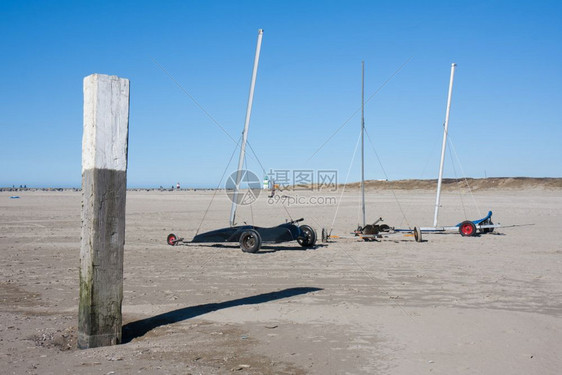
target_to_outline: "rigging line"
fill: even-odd
[[[352,165],[360,142],[361,137],[361,133],[360,131],[356,144],[350,164],[348,168],[348,169],[345,182],[342,189],[342,193],[340,194],[340,198],[337,205],[333,220],[330,229],[330,234],[333,229],[334,225],[339,209],[348,180]]]
[[[248,139],[246,143],[249,147],[251,152],[258,163],[263,172],[264,176],[267,176],[267,172],[262,164],[260,159],[257,155],[251,144],[249,140]],[[283,206],[283,207],[285,210],[290,219],[292,220],[291,216],[289,213],[287,208]],[[252,221],[254,220],[253,217],[253,211],[251,208],[252,212]],[[245,162],[246,164],[246,159]]]
[[[154,58],[150,57],[155,64],[179,87],[181,91],[189,97],[203,113],[209,117],[214,124],[219,127],[226,136],[231,139],[234,143],[238,145],[239,141],[238,143],[211,114],[207,111],[205,109],[181,84],[160,64]],[[254,156],[257,158],[254,152]]]
[[[369,141],[378,161],[387,181],[389,181],[389,179],[384,167],[375,148],[373,141],[372,141],[368,132],[366,128],[365,127],[365,132]],[[406,223],[406,224],[410,229],[410,225],[408,221],[404,211],[396,195],[395,190],[392,188],[390,189],[403,217],[403,219]]]
[[[309,216],[312,221],[314,221],[317,226],[318,227],[322,228],[324,226],[320,224],[315,218],[316,217]]]
[[[282,195],[277,197],[281,198],[278,200],[276,200],[272,198],[271,199],[273,203],[269,203],[275,205],[279,209],[283,208],[285,212],[291,221],[293,221],[293,220],[287,208],[284,205],[282,200],[284,196],[285,197],[287,196]],[[279,202],[281,207],[280,207],[276,204]],[[275,196],[274,194],[273,198]]]
[[[428,150],[427,155],[425,159],[426,160],[423,168],[417,179],[422,180],[424,175],[428,168],[429,164],[432,159],[433,150],[436,149],[435,147],[439,141],[439,137],[434,137],[434,139],[432,143],[430,148]],[[410,203],[406,206],[405,211],[407,212],[412,205],[414,203]],[[444,128],[444,123],[442,125]]]
[[[475,198],[473,192],[467,179],[459,157],[451,137],[449,137],[449,142],[451,150],[452,149],[460,168],[467,187],[469,191],[474,204],[477,210],[479,217],[483,216],[482,215],[482,214]]]
[[[288,210],[283,203],[284,202],[281,202],[281,206],[285,211],[287,215],[288,215],[290,220],[293,221],[293,219]]]
[[[282,195],[278,196],[280,199],[276,201],[277,200],[273,199],[275,196],[275,194],[274,194],[271,199],[272,199],[272,204],[277,206],[278,209],[282,209],[280,208],[282,207],[285,212],[291,221],[293,220],[287,208],[288,207],[285,207],[282,200],[280,200],[284,197]],[[280,201],[281,207],[278,206],[277,203],[278,201],[279,203]],[[275,184],[275,182],[276,181],[272,180],[272,183]]]
[[[344,127],[350,122],[359,111],[361,111],[361,106],[337,129],[307,160],[306,162],[309,162],[328,142]],[[393,74],[385,81],[383,83],[365,102],[366,104],[375,96],[395,77],[411,60],[414,56],[410,56],[397,70],[395,70]]]
[[[427,152],[425,160],[426,160],[423,168],[421,172],[418,177],[418,180],[422,180],[424,175],[428,168],[430,162],[432,158],[432,154],[434,149],[436,145],[439,140],[439,138],[435,137],[437,138],[434,138],[433,142],[430,148],[428,148],[429,151]],[[409,203],[405,205],[404,212],[410,211],[409,210],[413,203]],[[401,225],[405,222],[404,218],[400,224]],[[444,128],[444,123],[442,125]]]
[[[267,176],[267,172],[264,167],[254,150],[249,141],[247,141],[247,145],[249,146],[252,153],[259,164],[265,176],[266,174]],[[281,205],[289,218],[291,221],[293,220],[291,215],[289,212],[288,207],[284,206],[282,202],[281,201]],[[273,179],[273,184],[275,184],[275,182]]]
[[[267,171],[266,171],[257,155],[254,150],[249,141],[247,141],[247,145],[251,148],[250,149],[261,168],[264,175],[267,175]],[[281,205],[289,218],[292,222],[292,217],[289,212],[287,207],[284,206],[282,202]],[[252,222],[253,220],[253,210],[252,212]],[[275,184],[275,182],[273,179],[272,183]]]
[[[251,145],[251,143],[247,140],[246,144],[249,146],[252,153],[259,164],[261,168],[264,175],[267,175],[267,173],[259,158],[258,157],[253,148]]]
[[[277,206],[278,209],[283,209],[291,221],[293,220],[293,219],[288,210],[284,205],[282,200],[283,196],[284,195],[278,195],[277,197],[281,198],[277,200],[273,199],[276,197],[275,193],[270,197],[268,197],[268,203],[271,205]],[[275,180],[273,179],[271,180],[270,180],[274,187],[273,186],[272,192],[275,192]],[[278,206],[278,203],[280,203],[281,207]],[[269,203],[270,198],[272,203]],[[281,188],[279,191],[282,192]]]
[[[249,141],[247,141],[247,145],[249,146],[252,153],[259,164],[261,168],[264,175],[267,175],[267,172],[264,167],[254,150]],[[283,203],[281,203],[282,206],[287,215],[291,221],[293,220],[292,217],[289,212],[288,208],[283,205]],[[272,183],[275,184],[275,183],[274,179]]]
[[[225,169],[221,178],[221,181],[218,186],[219,187],[225,174],[228,169],[237,149],[242,138],[242,136],[241,136],[238,141],[235,148]],[[212,253],[200,264],[200,269],[204,269],[209,263],[216,258],[216,254],[219,254],[217,253]],[[209,209],[212,202],[212,200],[207,209],[205,213],[205,217]],[[218,191],[218,188],[217,188],[213,196],[213,200],[216,194],[216,191]],[[200,225],[201,226],[203,220]],[[199,227],[198,230],[199,232]]]
[[[433,155],[432,154],[434,149],[436,149],[436,147],[435,147],[440,139],[438,138],[440,137],[435,137],[427,155],[426,160],[424,167],[421,172],[419,176],[420,181],[423,177],[427,169],[428,169],[429,163],[431,160]],[[442,125],[444,128],[444,123]]]
[[[225,135],[238,145],[238,143],[220,124],[192,95],[170,74],[162,65],[158,63],[158,61],[151,57],[152,61],[179,87],[181,91],[189,97],[203,113],[209,117],[214,124],[220,128]],[[264,168],[253,149],[249,143],[247,140],[247,143],[250,147],[254,156],[264,171],[265,172]]]
[[[251,202],[249,205],[251,216],[251,225],[254,225],[255,221],[254,218],[253,209],[252,207],[254,202]],[[244,165],[247,172],[248,170],[248,168],[246,158],[244,158]],[[251,192],[251,189],[248,185],[248,191]],[[260,185],[260,189],[261,191],[261,187]]]
[[[282,200],[284,196],[285,195],[278,195],[276,196],[280,198],[278,199],[273,199],[276,197],[275,193],[270,197],[268,197],[268,203],[268,204],[276,206],[279,210],[283,209],[291,221],[293,220],[293,219],[288,210],[284,205]],[[273,185],[275,185],[275,180],[271,179],[273,180],[270,180]],[[281,207],[279,207],[278,203],[279,202]],[[275,190],[275,188],[273,188],[273,193]],[[270,203],[270,199],[272,203]],[[280,192],[282,191],[281,189]]]
[[[196,105],[198,107],[209,117],[214,124],[220,128],[225,135],[231,139],[234,143],[239,144],[219,123],[210,113],[206,111],[204,107],[180,84],[158,61],[151,57],[150,57],[155,64],[177,85],[180,90],[184,92],[184,94],[188,96]]]
[[[198,234],[201,227],[205,219],[213,201],[221,185],[223,180],[237,149],[240,141],[240,139],[239,139],[232,153],[228,163],[225,169],[224,170],[220,180],[215,190],[201,221],[196,231],[196,235]]]
[[[457,179],[457,187],[459,187],[459,182],[461,184],[462,184],[461,179],[458,178],[458,173],[457,175],[455,164],[452,153],[451,148],[452,147],[449,147],[449,154],[451,161],[451,165],[453,169],[453,172],[455,176],[455,179]],[[460,200],[464,215],[465,220],[467,220],[467,216],[466,209],[465,207],[461,189],[459,188],[458,191]],[[450,145],[450,141],[448,139],[449,145]]]
[[[356,208],[357,217],[356,215],[358,225],[358,229],[363,228],[361,227],[362,221],[362,206],[361,201],[360,199],[360,203]],[[361,198],[361,195],[358,196]]]

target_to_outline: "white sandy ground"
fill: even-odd
[[[440,223],[455,224],[466,217],[474,219],[492,209],[495,223],[535,225],[501,229],[492,234],[466,239],[457,234],[425,235],[423,244],[402,235],[389,236],[376,243],[346,239],[304,251],[295,243],[265,247],[259,254],[245,254],[236,246],[193,245],[170,247],[164,241],[170,231],[190,239],[194,235],[213,192],[128,192],[123,313],[125,324],[156,316],[148,330],[132,332],[131,341],[118,346],[84,350],[75,349],[77,318],[80,221],[80,192],[19,192],[20,199],[9,199],[10,192],[0,192],[0,372],[4,374],[130,374],[142,373],[191,374],[239,373],[262,374],[559,374],[562,370],[562,191],[534,190],[518,191],[480,191],[473,198],[468,194],[445,193]],[[382,216],[390,226],[432,225],[434,192],[429,191],[396,191],[401,210],[390,191],[368,193],[368,221]],[[345,193],[332,233],[346,235],[358,225],[358,190]],[[300,206],[287,208],[294,218],[302,217],[317,230],[331,226],[336,206]],[[287,217],[284,208],[269,206],[263,196],[252,208],[255,225],[277,225]],[[219,191],[200,231],[227,226],[229,207],[227,198]],[[340,192],[289,192],[293,195],[339,196]],[[240,219],[251,222],[252,212],[246,207],[240,211]],[[164,312],[169,321],[157,320]]]

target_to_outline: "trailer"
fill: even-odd
[[[487,215],[483,218],[477,220],[469,221],[471,220],[466,220],[453,226],[431,227],[420,227],[421,232],[432,233],[441,233],[445,232],[458,231],[462,237],[470,237],[475,236],[479,234],[484,234],[493,232],[495,228],[501,227],[501,224],[494,224],[491,219],[492,215],[492,211],[489,211]]]
[[[346,239],[353,239],[365,241],[375,241],[384,238],[385,235],[403,234],[406,236],[413,236],[416,242],[423,242],[421,229],[417,227],[410,229],[402,229],[391,227],[386,224],[379,224],[377,223],[383,220],[380,218],[372,224],[368,224],[364,227],[359,226],[356,230],[350,233],[351,236],[347,236],[333,235],[324,228],[322,228],[321,237],[321,242],[329,242],[329,240]]]

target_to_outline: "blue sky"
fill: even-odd
[[[473,177],[494,176],[562,177],[562,3],[558,1],[67,1],[4,1],[0,1],[2,45],[0,107],[0,186],[79,186],[81,177],[82,79],[92,73],[117,75],[131,80],[128,186],[170,186],[179,181],[185,186],[216,186],[234,149],[234,143],[196,106],[156,64],[160,64],[237,140],[242,130],[258,27],[265,29],[249,138],[265,170],[338,169],[340,182],[344,180],[359,133],[360,115],[356,116],[312,158],[315,151],[360,107],[361,61],[366,61],[366,97],[371,96],[403,63],[408,62],[365,107],[366,126],[389,179],[436,178],[451,62],[457,63],[449,133],[465,175]],[[367,179],[386,178],[368,141],[366,145]],[[446,177],[461,176],[461,167],[446,160]],[[356,158],[349,181],[359,180],[359,164]],[[260,173],[261,167],[250,157],[248,168]],[[228,170],[235,170],[235,160]]]

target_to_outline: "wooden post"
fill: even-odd
[[[82,349],[119,344],[122,336],[123,260],[125,236],[125,216],[129,105],[129,80],[117,77],[98,74],[93,74],[84,78],[84,128],[82,144],[82,223],[80,261],[80,292],[78,326],[78,347]]]

